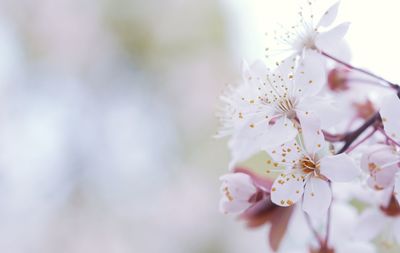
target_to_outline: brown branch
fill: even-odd
[[[358,137],[367,129],[372,126],[376,128],[381,125],[381,118],[379,112],[376,112],[371,118],[364,122],[365,123],[355,130],[347,134],[346,135],[344,139],[345,143],[341,149],[337,152],[339,154],[345,152]]]

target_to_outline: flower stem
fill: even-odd
[[[382,128],[379,128],[379,132],[380,132],[385,136],[387,140],[396,145],[399,147],[400,147],[400,143],[399,143],[392,138],[388,135],[387,134]]]
[[[381,118],[379,112],[376,112],[371,118],[364,122],[365,123],[355,130],[347,134],[344,139],[345,143],[341,149],[337,152],[339,154],[347,151],[347,150],[356,139],[367,129],[372,126],[373,126],[376,128],[378,127],[373,125],[381,122]]]
[[[381,77],[373,73],[368,71],[361,68],[356,67],[337,58],[323,51],[320,51],[321,54],[330,59],[345,66],[350,69],[353,70],[357,71],[372,77],[383,82],[388,84],[390,87],[394,89],[398,92],[400,92],[400,86]]]
[[[304,213],[307,224],[314,236],[317,241],[320,245],[321,247],[323,246],[323,242],[321,238],[318,233],[313,226],[309,215],[305,212],[302,213]]]
[[[370,138],[377,130],[378,129],[373,129],[373,131],[372,131],[362,139],[352,146],[348,148],[348,149],[344,152],[349,153],[352,151],[358,146]]]
[[[344,134],[332,134],[324,130],[322,130],[322,131],[324,135],[325,140],[329,141],[330,142],[339,142],[344,141],[342,140],[346,137],[345,136]]]
[[[361,83],[363,84],[367,84],[379,87],[381,88],[392,89],[392,87],[390,86],[382,86],[382,83],[376,80],[359,79],[355,78],[348,78],[347,81],[352,83],[353,84]]]
[[[329,244],[328,246],[330,233],[331,222],[332,214],[331,216],[332,210],[332,203],[333,205],[332,201],[331,204],[328,209],[327,217],[327,221],[326,232],[324,241],[323,245],[327,250],[329,246]],[[332,191],[332,187],[331,182],[329,182],[329,186],[331,191]]]

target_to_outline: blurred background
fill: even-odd
[[[215,140],[213,136],[219,127],[215,114],[218,107],[218,97],[227,83],[239,83],[241,59],[251,61],[264,56],[264,33],[291,19],[299,5],[297,0],[206,0],[202,1],[192,0],[0,0],[0,251],[9,253],[30,252],[64,252],[167,253],[267,252],[266,229],[248,231],[232,217],[221,215],[218,210],[219,190],[218,176],[227,172],[229,156],[225,140]],[[400,39],[396,29],[400,20],[397,0],[365,1],[343,0],[338,20],[353,22],[347,40],[352,50],[353,62],[395,81],[399,81],[398,63]],[[326,7],[334,2],[320,0],[321,6]]]

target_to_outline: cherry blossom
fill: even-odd
[[[252,228],[258,228],[266,224],[270,225],[268,235],[269,246],[275,251],[279,248],[286,231],[286,229],[292,217],[293,208],[287,208],[276,205],[271,201],[270,192],[273,181],[266,177],[258,174],[247,168],[243,168],[239,167],[234,169],[234,173],[243,173],[250,176],[254,184],[258,189],[258,193],[252,199],[252,205],[242,213],[238,217],[246,222],[247,227]]]
[[[393,188],[395,184],[398,180],[399,174],[398,176],[399,169],[400,155],[394,146],[392,146],[381,144],[376,144],[369,147],[363,155],[361,159],[361,168],[370,175],[367,181],[368,185],[372,188],[378,190],[382,190],[388,188]],[[396,186],[396,193],[398,190]]]
[[[350,88],[349,85],[349,70],[345,68],[335,67],[329,71],[328,76],[327,83],[330,90],[334,92],[346,91]]]
[[[274,251],[278,250],[293,212],[293,208],[284,208],[272,203],[270,196],[270,192],[272,184],[271,180],[263,176],[257,174],[246,168],[235,168],[232,173],[221,176],[222,183],[221,190],[222,194],[222,198],[220,202],[220,210],[224,213],[238,213],[241,220],[244,220],[249,228],[257,228],[266,224],[270,224],[268,239],[270,246]]]
[[[330,101],[318,96],[326,77],[323,67],[319,63],[317,53],[311,51],[307,56],[299,61],[294,58],[283,61],[272,71],[259,60],[249,67],[244,63],[243,76],[243,82],[235,88],[230,87],[228,92],[220,98],[225,105],[220,115],[222,127],[217,136],[232,135],[229,144],[232,154],[231,168],[238,162],[245,160],[266,147],[276,146],[294,139],[298,132],[299,124],[298,113],[313,113],[321,118],[321,123],[325,126],[332,125],[334,119],[329,112],[336,110],[331,106]]]
[[[375,253],[376,251],[372,243],[360,238],[355,238],[353,235],[358,223],[358,216],[357,209],[348,203],[335,201],[332,205],[332,213],[330,231],[330,238],[326,245],[321,246],[309,231],[302,209],[298,207],[295,210],[293,214],[288,228],[287,235],[283,240],[280,252],[285,253],[306,252],[319,253],[323,252],[348,253],[352,252],[361,253]],[[312,224],[318,231],[323,232],[325,219],[314,219]]]
[[[361,166],[363,170],[367,172],[370,176],[368,179],[368,185],[377,190],[380,190],[388,188],[393,188],[397,198],[399,196],[400,186],[400,155],[399,148],[396,144],[399,139],[400,133],[400,128],[399,111],[397,106],[400,106],[400,102],[397,96],[394,94],[392,95],[386,96],[382,103],[380,111],[384,127],[385,135],[389,138],[389,142],[392,142],[392,145],[377,144],[369,147],[367,151],[363,155],[361,161]]]
[[[304,55],[308,50],[327,51],[331,51],[335,49],[341,41],[344,36],[347,32],[350,23],[346,22],[340,24],[330,29],[326,28],[331,26],[335,20],[338,12],[339,2],[336,3],[326,10],[317,22],[313,19],[315,18],[311,7],[314,4],[309,0],[307,8],[302,8],[299,12],[300,21],[295,25],[288,29],[283,29],[284,33],[275,32],[274,39],[283,47],[278,51],[287,51],[291,53],[288,55]],[[323,32],[321,32],[322,28],[325,28]],[[269,47],[266,51],[270,51]]]
[[[221,212],[226,213],[238,213],[242,212],[248,208],[252,205],[251,198],[255,195],[257,191],[256,187],[249,176],[243,173],[232,173],[221,176],[220,179],[222,181],[221,192],[223,197],[220,202],[220,208]]]
[[[392,196],[387,203],[378,207],[371,207],[365,210],[364,211],[359,218],[357,228],[354,234],[355,238],[360,239],[367,240],[371,240],[378,237],[379,234],[383,233],[380,244],[381,243],[387,248],[394,248],[395,245],[400,243],[400,207],[398,203],[393,196]]]
[[[400,244],[400,86],[370,71],[351,65],[349,52],[341,46],[343,37],[347,31],[350,23],[342,23],[330,29],[337,15],[339,3],[334,4],[315,22],[312,11],[314,3],[310,0],[300,12],[300,23],[288,30],[283,28],[283,35],[275,34],[274,38],[283,48],[267,48],[268,59],[274,51],[287,53],[288,57],[275,63],[274,68],[269,68],[259,60],[250,66],[243,64],[243,80],[238,86],[230,86],[221,98],[223,107],[219,115],[222,126],[217,136],[230,136],[228,144],[231,152],[230,170],[237,164],[266,162],[254,172],[235,168],[232,173],[223,176],[221,210],[226,213],[239,213],[239,218],[244,219],[249,227],[258,227],[267,223],[271,225],[268,242],[274,251],[323,253],[332,252],[376,252],[375,243],[371,240],[383,235],[385,244],[390,246],[395,243]],[[296,240],[288,239],[292,235],[292,229],[297,231]],[[358,222],[356,217],[360,214],[356,208],[363,212]],[[260,177],[260,170],[267,174]]]
[[[332,206],[332,217],[330,231],[331,236],[329,239],[329,248],[333,249],[333,253],[373,253],[377,252],[375,247],[372,243],[367,240],[360,238],[356,238],[352,235],[357,228],[358,219],[358,213],[356,208],[348,203],[334,202]]]
[[[298,115],[300,120],[308,123],[302,125],[301,132],[301,138],[292,141],[281,145],[278,148],[266,149],[272,160],[267,161],[280,172],[279,166],[283,167],[279,175],[274,182],[271,192],[271,198],[274,203],[281,206],[290,206],[302,199],[303,210],[311,216],[315,216],[320,217],[325,213],[330,205],[332,199],[332,195],[329,182],[347,182],[352,180],[359,175],[359,170],[354,161],[348,155],[344,154],[333,155],[329,152],[327,144],[319,128],[318,119],[312,117],[305,113]],[[306,117],[310,118],[306,121],[301,119]]]

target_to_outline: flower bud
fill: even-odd
[[[350,71],[348,69],[342,68],[338,68],[338,67],[329,71],[328,76],[328,87],[329,87],[331,91],[336,92],[345,91],[349,89],[348,82],[348,76]]]
[[[221,212],[226,213],[240,213],[244,211],[250,207],[254,201],[254,196],[256,196],[257,190],[256,186],[254,185],[250,176],[246,174],[242,173],[232,173],[221,176],[220,179],[222,182],[221,190],[222,196],[220,203],[220,208]]]

